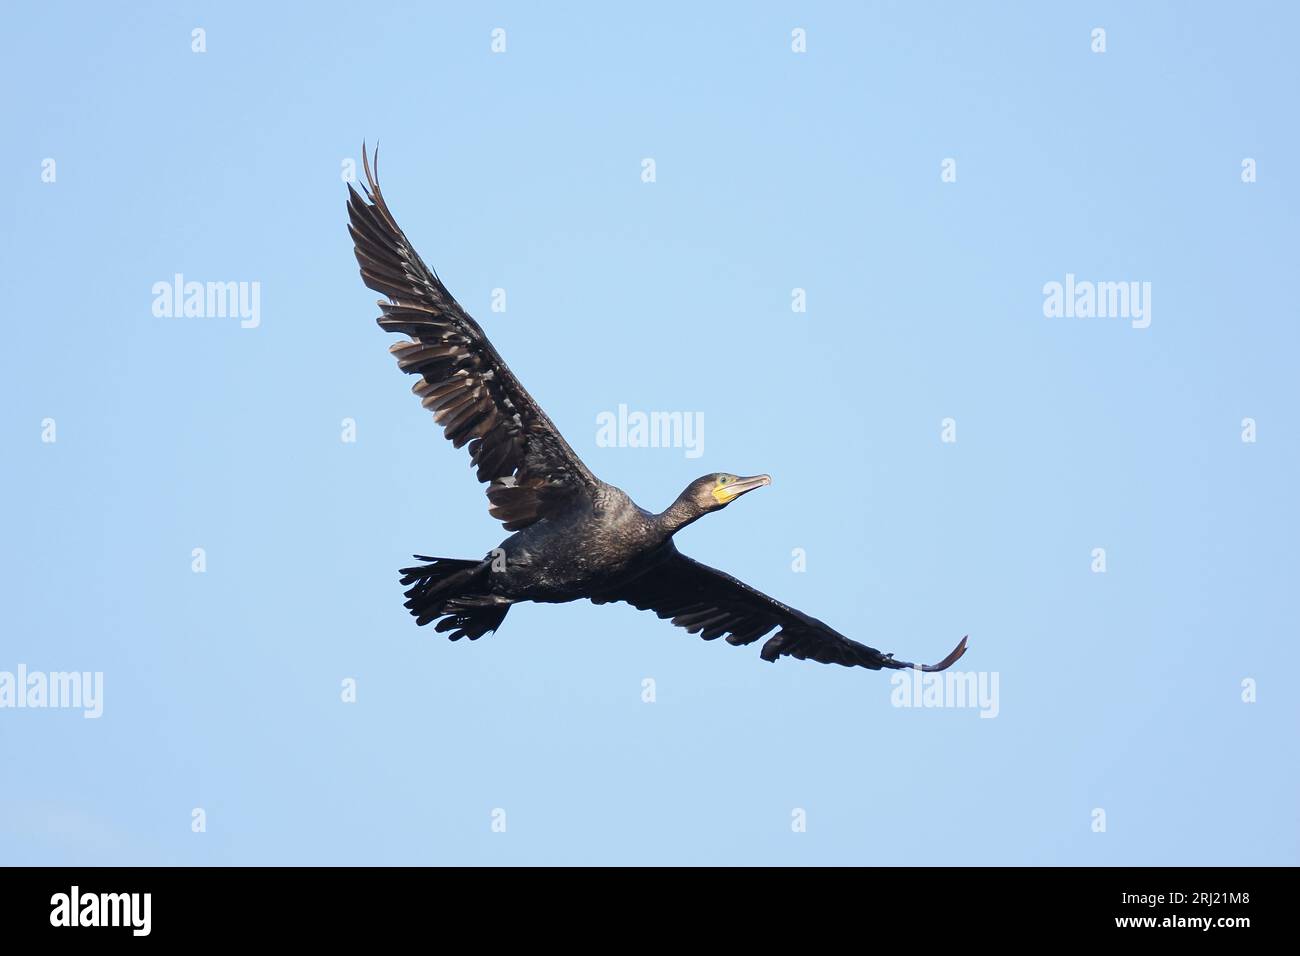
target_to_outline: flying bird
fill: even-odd
[[[475,640],[500,627],[511,605],[524,601],[559,603],[585,598],[597,604],[623,602],[651,612],[708,641],[723,637],[732,645],[749,645],[767,636],[759,656],[773,662],[783,656],[875,670],[916,667],[847,637],[818,620],[678,551],[673,536],[687,525],[770,483],[768,475],[707,474],[691,482],[665,511],[655,513],[640,507],[623,491],[595,477],[511,371],[477,322],[466,313],[417,253],[393,217],[377,182],[378,149],[373,172],[363,145],[364,195],[349,184],[349,227],[364,284],[381,294],[379,327],[406,337],[390,347],[401,371],[417,376],[413,390],[455,447],[467,448],[479,481],[485,484],[490,513],[512,534],[482,560],[414,556],[422,565],[401,569],[407,607],[420,626],[437,620],[435,630]],[[944,671],[965,653],[965,637],[940,663],[921,667],[926,671]]]

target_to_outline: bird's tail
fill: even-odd
[[[448,633],[451,640],[467,637],[474,640],[499,627],[510,606],[511,601],[492,594],[487,584],[487,576],[490,572],[490,559],[474,561],[413,555],[417,560],[431,562],[420,566],[401,569],[401,583],[408,586],[405,605],[420,626],[440,618],[434,630]]]

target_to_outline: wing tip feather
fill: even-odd
[[[924,672],[940,672],[946,670],[959,660],[965,653],[967,649],[968,635],[963,637],[956,647],[939,663],[931,665],[926,665],[921,668]]]

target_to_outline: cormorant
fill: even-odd
[[[709,640],[725,636],[732,645],[749,645],[775,630],[759,654],[767,662],[785,656],[877,670],[916,667],[850,639],[821,622],[677,551],[672,538],[679,529],[770,482],[768,475],[707,474],[691,482],[664,512],[656,514],[637,506],[626,493],[594,476],[506,365],[477,322],[466,313],[413,248],[391,214],[377,182],[377,149],[374,175],[363,146],[364,197],[349,183],[349,227],[364,284],[384,295],[378,325],[409,337],[390,347],[402,371],[419,376],[413,389],[456,448],[467,446],[479,481],[486,482],[489,510],[512,534],[480,561],[414,556],[427,564],[401,570],[407,606],[419,626],[437,620],[436,631],[474,640],[499,627],[512,604],[523,601],[557,603],[586,598],[598,604],[624,601]],[[922,670],[943,671],[966,652],[965,637],[945,659]]]

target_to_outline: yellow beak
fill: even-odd
[[[772,484],[770,476],[764,474],[745,478],[739,478],[724,485],[720,485],[713,490],[712,494],[719,503],[727,504],[744,494],[757,488]]]

